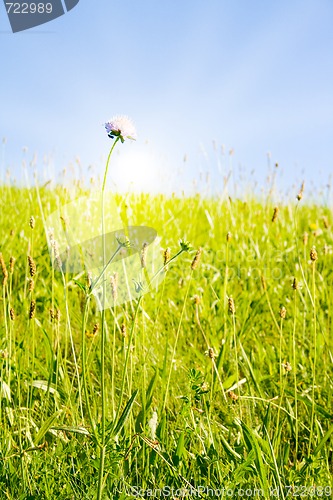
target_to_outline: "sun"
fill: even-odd
[[[135,144],[126,151],[121,151],[112,159],[110,167],[110,176],[113,184],[118,191],[125,192],[129,191],[134,192],[158,192],[161,188],[161,162],[159,162],[156,154],[150,150],[134,147]]]

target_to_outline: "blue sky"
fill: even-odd
[[[72,11],[52,22],[25,32],[11,34],[3,3],[0,7],[1,76],[0,81],[0,137],[6,137],[7,142],[2,151],[1,169],[9,168],[15,178],[22,177],[21,159],[29,160],[37,153],[36,167],[41,179],[59,179],[59,173],[71,163],[80,174],[75,159],[79,156],[84,177],[101,172],[110,144],[101,125],[115,114],[128,114],[137,126],[138,140],[134,143],[126,143],[119,148],[110,173],[110,180],[121,186],[132,180],[137,189],[165,189],[169,186],[187,189],[199,171],[209,171],[215,186],[220,186],[232,163],[237,170],[239,165],[262,183],[267,175],[267,152],[271,153],[271,163],[279,162],[280,184],[285,187],[305,179],[318,186],[326,183],[333,166],[333,4],[331,0],[264,1],[187,0],[163,2],[156,0],[99,0],[95,2],[82,0]],[[228,153],[232,148],[235,152],[230,158]]]

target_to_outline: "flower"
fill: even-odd
[[[122,143],[123,143],[126,138],[134,140],[136,139],[136,131],[134,125],[130,119],[126,116],[114,116],[109,122],[105,123],[105,128],[109,136],[112,140],[115,137],[119,137]]]

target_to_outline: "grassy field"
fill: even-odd
[[[1,265],[0,344],[1,391],[0,428],[0,499],[96,499],[102,460],[103,498],[183,498],[210,498],[214,497],[245,498],[331,497],[333,452],[332,361],[333,295],[332,214],[326,206],[306,205],[306,197],[277,207],[269,200],[214,198],[140,195],[116,196],[116,203],[129,225],[146,225],[155,228],[161,238],[160,262],[163,267],[165,249],[170,247],[171,257],[183,250],[163,271],[163,279],[158,288],[135,299],[111,307],[101,314],[90,292],[86,273],[61,273],[52,268],[43,220],[54,210],[83,193],[79,188],[27,189],[4,186],[0,188],[1,219],[0,238]],[[190,242],[194,250],[188,251],[183,241]]]

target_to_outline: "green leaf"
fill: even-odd
[[[177,445],[176,454],[180,461],[185,451],[184,444],[185,433],[183,430],[180,434]]]
[[[48,418],[42,425],[39,430],[34,440],[35,445],[38,445],[39,443],[52,426],[53,423],[58,417],[62,412],[62,410],[59,410]]]
[[[118,421],[112,433],[111,432],[112,436],[116,436],[120,432],[124,425],[129,415],[133,405],[135,401],[135,399],[138,393],[138,389],[136,389],[133,393],[130,399],[126,405],[123,412]]]
[[[185,433],[186,432],[182,431],[181,432],[178,439],[177,447],[176,451],[173,456],[173,464],[177,467],[180,463],[184,454],[185,449],[184,445]]]
[[[317,455],[323,447],[327,441],[330,437],[333,432],[333,426],[332,424],[321,440],[317,446],[314,451],[314,455]]]
[[[144,394],[142,394],[142,408],[137,417],[135,425],[136,432],[142,432],[143,429],[146,423],[146,416],[150,407],[152,403],[153,397],[153,393],[156,385],[158,372],[157,374],[156,370],[149,383],[144,402]]]
[[[157,380],[157,376],[158,374],[156,370],[150,381],[148,387],[146,397],[147,402],[146,403],[146,410],[148,410],[151,405],[153,396],[153,394],[156,384]]]
[[[86,286],[80,282],[74,279],[73,278],[74,283],[85,293],[86,293]]]
[[[58,397],[59,397],[59,393],[58,392],[48,381],[44,380],[34,380],[31,384],[31,386],[49,393],[53,394]]]
[[[263,461],[262,457],[264,454],[262,450],[259,445],[259,439],[257,435],[253,431],[253,430],[246,426],[245,422],[239,421],[244,433],[244,437],[246,437],[251,446],[255,453],[256,457],[256,463],[257,469],[259,473],[259,478],[264,491],[266,496],[268,495],[269,489],[266,472]]]
[[[52,426],[51,429],[54,430],[59,430],[65,432],[69,432],[78,434],[82,434],[88,436],[90,436],[90,434],[88,430],[83,427],[62,426]]]
[[[333,419],[333,415],[331,413],[327,412],[325,408],[319,404],[315,403],[314,408],[315,406],[315,412],[323,417],[327,418],[328,419]],[[307,394],[307,396],[297,395],[297,399],[302,402],[307,406],[312,409],[313,403],[311,399]],[[293,392],[287,389],[285,391],[288,395],[294,396]]]
[[[228,455],[233,459],[240,461],[242,458],[231,446],[225,438],[221,432],[220,437],[221,441],[224,448]]]

